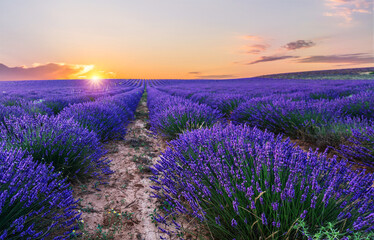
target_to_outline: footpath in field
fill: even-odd
[[[127,133],[124,140],[111,142],[105,145],[108,151],[107,157],[112,160],[112,168],[115,172],[109,179],[108,184],[98,186],[95,190],[95,181],[80,184],[75,187],[76,198],[82,199],[79,204],[81,208],[83,221],[81,229],[83,239],[123,239],[150,240],[159,239],[159,231],[150,217],[156,207],[155,200],[150,198],[150,185],[152,184],[149,178],[151,174],[149,167],[156,162],[160,152],[165,148],[165,143],[155,138],[148,129],[148,109],[146,103],[146,96],[143,95],[135,114],[135,119],[131,122],[127,128]]]

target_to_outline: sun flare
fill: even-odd
[[[91,87],[96,88],[100,87],[102,84],[102,77],[101,77],[98,75],[94,75],[90,78],[89,79],[89,80]]]
[[[97,75],[93,75],[95,76],[92,76],[91,80],[93,83],[97,83],[100,82],[101,78]]]

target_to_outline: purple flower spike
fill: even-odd
[[[233,218],[231,222],[231,226],[234,227],[238,226],[237,225],[237,221]]]
[[[57,232],[56,238],[64,239],[68,238],[69,234],[73,229],[77,229],[77,223],[80,219],[80,215],[77,210],[77,201],[74,200],[73,193],[69,184],[63,179],[59,173],[56,173],[52,167],[33,161],[31,157],[21,150],[9,150],[4,143],[0,143],[0,224],[0,239],[38,239],[42,235],[48,236],[52,232]],[[66,233],[55,231],[63,227]]]

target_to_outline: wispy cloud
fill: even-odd
[[[216,74],[208,75],[204,74],[201,72],[195,71],[191,71],[193,72],[188,72],[189,75],[194,75],[194,78],[199,79],[222,79],[233,78],[237,77],[235,75],[227,74]]]
[[[366,53],[353,53],[355,54],[350,54],[330,55],[321,55],[311,56],[296,60],[298,61],[296,62],[303,63],[327,63],[348,64],[370,64],[370,63],[374,64],[374,56],[370,54]]]
[[[262,52],[267,50],[270,46],[270,45],[265,43],[263,44],[254,44],[247,47],[247,49],[246,53],[253,54],[258,54]]]
[[[195,71],[196,72],[191,71],[193,72],[188,72],[188,74],[193,75],[201,74],[201,72]]]
[[[325,4],[330,8],[330,11],[324,13],[327,16],[340,17],[344,19],[345,19],[346,23],[350,23],[353,19],[353,14],[356,13],[371,13],[373,8],[373,1],[371,0],[325,0]]]
[[[196,76],[196,78],[205,79],[224,79],[233,78],[237,77],[235,75],[227,74],[219,74],[215,75],[202,75]]]
[[[246,54],[259,54],[262,52],[266,51],[270,46],[267,42],[267,41],[264,37],[256,35],[242,35],[244,36],[240,36],[240,38],[246,40],[247,44],[244,46],[242,46],[242,54],[243,52]]]
[[[109,78],[116,76],[113,72],[109,72],[101,71],[96,70],[94,65],[67,64],[63,63],[34,64],[33,66],[29,67],[23,66],[13,67],[9,67],[5,65],[0,63],[0,80],[29,80],[52,79],[69,79],[88,78],[94,74],[98,74],[102,77]]]
[[[282,60],[294,58],[298,58],[298,56],[294,56],[280,55],[274,55],[270,56],[262,56],[258,59],[249,63],[246,64],[255,64],[265,62],[269,62]]]
[[[308,48],[312,47],[316,45],[313,41],[305,40],[298,40],[296,41],[287,43],[287,44],[282,47],[288,50],[294,50],[304,48]]]

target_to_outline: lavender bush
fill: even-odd
[[[216,239],[299,239],[306,238],[294,226],[301,220],[305,223],[310,234],[314,234],[323,226],[330,222],[334,222],[336,230],[348,237],[359,232],[368,233],[374,230],[374,200],[373,174],[369,174],[364,171],[352,171],[347,161],[339,161],[335,158],[329,159],[325,155],[310,151],[305,152],[291,144],[289,140],[283,141],[282,137],[250,127],[229,125],[225,127],[219,124],[209,129],[201,129],[185,133],[178,139],[170,142],[170,147],[161,155],[161,159],[153,168],[154,196],[167,203],[171,207],[165,213],[154,217],[161,225],[164,232],[170,235],[177,233],[182,226],[173,221],[177,216],[186,215],[204,222],[208,232]],[[176,231],[170,230],[173,225]]]
[[[356,117],[365,117],[365,118],[374,120],[374,95],[373,91],[366,90],[354,95],[350,95],[349,97],[337,100],[335,104],[337,105],[336,109],[340,109],[338,110],[342,112],[342,115]]]
[[[5,118],[12,116],[21,117],[19,116],[27,115],[26,111],[20,107],[18,106],[9,106],[5,107],[0,105],[0,122],[3,122]]]
[[[366,165],[374,168],[374,128],[372,122],[371,125],[361,129],[352,129],[352,136],[347,142],[347,143],[341,146],[339,151],[342,155],[348,159],[353,160],[357,160]]]
[[[27,115],[20,117],[13,116],[5,120],[0,126],[0,137],[5,143],[8,148],[18,147],[24,150],[29,154],[32,155],[34,160],[45,163],[52,164],[56,171],[61,171],[63,175],[70,178],[71,180],[76,178],[81,179],[91,176],[95,176],[110,173],[109,165],[109,161],[103,157],[105,152],[95,133],[83,128],[72,119],[66,119],[59,117],[50,117],[43,115],[37,115],[35,118]]]
[[[191,95],[190,99],[201,104],[206,104],[213,108],[217,109],[221,112],[227,117],[229,117],[234,110],[240,105],[240,103],[244,102],[250,98],[248,95],[246,95],[231,93],[225,92],[227,93],[219,93],[221,94],[215,93],[213,94],[208,92],[204,92],[202,93],[191,93],[187,96]]]
[[[83,127],[95,132],[97,134],[101,141],[107,141],[113,139],[119,139],[124,136],[126,131],[125,127],[126,123],[121,115],[125,114],[119,107],[114,104],[103,103],[99,102],[91,102],[85,103],[75,104],[64,109],[59,115],[62,118],[69,119],[73,119],[79,123]]]
[[[204,81],[198,80],[180,81],[172,80],[168,81],[164,80],[157,88],[162,91],[175,96],[180,96],[202,104],[218,109],[234,122],[245,123],[278,133],[283,133],[293,138],[298,138],[324,149],[328,146],[337,147],[351,136],[350,130],[352,125],[360,125],[364,118],[369,120],[373,119],[374,109],[374,82],[369,80],[361,80],[347,81],[337,80],[333,81],[327,80],[287,80],[252,78],[250,79],[227,80],[219,81],[210,80]],[[342,126],[348,121],[347,127]]]
[[[27,112],[31,115],[36,115],[40,114],[45,115],[53,115],[53,110],[49,108],[49,107],[45,105],[44,100],[40,100],[42,99],[38,100],[30,101],[28,102],[23,104],[22,107]]]
[[[121,116],[123,120],[123,121],[128,122],[128,120],[133,118],[134,117],[134,113],[141,98],[143,93],[143,89],[138,88],[131,91],[122,94],[118,94],[113,96],[107,97],[101,98],[103,99],[98,99],[99,102],[103,104],[108,104],[110,107],[113,103],[114,104],[121,109]]]
[[[223,114],[216,110],[204,104],[199,104],[183,98],[171,96],[153,89],[148,89],[148,104],[150,115],[151,129],[168,139],[174,139],[180,134],[188,130],[197,129],[211,126],[222,118]]]
[[[62,98],[59,98],[55,99],[47,99],[44,103],[45,106],[50,109],[50,111],[53,115],[57,115],[60,112],[66,107],[70,104],[79,103],[71,100],[74,100],[72,99]],[[76,98],[75,100],[77,100]]]
[[[73,199],[71,188],[52,167],[39,163],[34,162],[30,156],[26,156],[24,151],[16,150],[10,150],[2,143],[0,143],[0,239],[45,239],[52,236],[56,239],[67,239],[72,230],[77,228],[77,221],[81,217],[76,210],[78,202]]]
[[[336,101],[332,102],[328,101],[307,101],[303,100],[297,101],[293,101],[293,99],[277,98],[274,97],[270,98],[255,98],[239,106],[230,117],[236,123],[246,123],[252,126],[255,126],[261,129],[266,129],[276,133],[282,133],[287,135],[313,144],[316,146],[324,149],[329,146],[336,147],[345,142],[352,134],[352,129],[357,128],[362,128],[368,125],[368,121],[364,118],[360,117],[352,117],[344,115],[340,104]],[[325,106],[329,104],[331,108]]]
[[[4,107],[11,106],[20,106],[27,101],[20,96],[17,96],[13,94],[14,95],[7,95],[1,98],[0,101],[1,105],[6,106]]]

